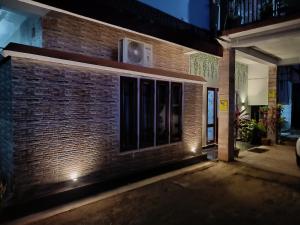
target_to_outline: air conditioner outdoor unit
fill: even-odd
[[[125,63],[132,64],[149,67],[152,67],[153,59],[152,49],[152,45],[126,38],[119,40],[118,53],[118,58],[119,62],[123,62]]]

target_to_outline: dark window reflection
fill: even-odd
[[[182,136],[182,84],[178,83],[172,83],[171,88],[171,142],[173,142],[180,141]]]
[[[154,146],[154,82],[153,80],[141,79],[140,82],[140,148]]]
[[[165,144],[169,143],[169,82],[159,81],[157,81],[157,106],[156,125],[156,129],[157,145]]]
[[[120,121],[121,125],[121,129],[120,133],[121,139],[121,151],[125,151],[137,149],[137,79],[133,78],[125,77],[120,77],[121,86],[120,84],[121,92],[120,90],[121,95],[120,98],[121,103],[120,107],[121,115]]]

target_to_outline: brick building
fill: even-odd
[[[148,17],[159,15],[158,19],[152,21],[148,20],[147,33],[139,28],[146,21],[140,21],[138,16],[125,7],[114,17],[104,17],[110,21],[102,22],[94,12],[78,12],[59,1],[54,3],[54,7],[33,1],[9,1],[2,10],[6,15],[11,14],[16,24],[16,33],[20,32],[27,40],[19,39],[14,34],[4,47],[0,67],[0,100],[1,130],[0,143],[1,163],[8,185],[10,194],[8,198],[9,203],[18,203],[85,185],[135,173],[167,163],[180,161],[187,157],[201,154],[202,144],[202,96],[205,79],[189,74],[189,54],[196,50],[220,56],[220,48],[207,32],[184,23],[139,3],[136,7],[142,7]],[[147,44],[152,46],[153,63],[150,67],[139,66],[118,62],[118,41],[125,38]],[[104,5],[110,3],[95,3],[87,1],[91,9],[95,6],[104,12],[115,5]],[[182,43],[181,37],[187,28],[194,38]],[[170,30],[165,37],[158,29],[164,26]],[[121,24],[128,15],[132,15],[130,24]],[[178,35],[178,39],[168,36],[172,32]],[[77,180],[76,184],[71,180]]]

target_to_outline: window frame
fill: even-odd
[[[119,85],[119,92],[120,96],[119,109],[119,133],[121,134],[121,123],[122,123],[121,118],[122,118],[121,111],[121,97],[122,99],[121,81],[122,77],[128,78],[132,78],[137,79],[137,100],[138,104],[137,109],[137,148],[129,150],[122,150],[121,141],[121,135],[120,136],[119,154],[124,155],[132,153],[144,151],[155,150],[168,146],[172,146],[183,142],[183,136],[184,114],[184,82],[159,79],[155,79],[147,77],[131,76],[124,76],[119,76],[120,80]],[[140,147],[140,118],[141,104],[140,106],[141,100],[141,92],[140,88],[141,88],[140,84],[141,80],[150,80],[154,82],[154,122],[154,145],[147,147]],[[157,144],[157,134],[156,136],[157,128],[157,82],[161,82],[159,81],[167,82],[169,87],[168,106],[169,111],[168,114],[169,119],[168,126],[169,126],[168,141],[166,144]],[[171,136],[171,102],[172,98],[171,94],[172,90],[172,83],[181,84],[181,136],[179,141],[173,141],[172,143]]]
[[[136,88],[135,92],[136,96],[134,97],[134,101],[133,103],[136,108],[135,112],[136,117],[138,117],[139,111],[138,112],[139,106],[138,100],[139,102],[138,95],[139,92],[138,87],[139,83],[138,79],[137,79],[133,77],[120,77],[120,89],[119,94],[120,98],[119,107],[119,115],[120,123],[119,123],[120,145],[119,150],[120,148],[120,152],[126,152],[134,150],[140,146],[138,146],[139,130],[139,126],[138,121],[135,121],[134,125],[136,126],[135,129],[134,133],[136,145],[135,146],[137,147],[132,147],[132,148],[128,146],[125,149],[123,146],[123,139],[124,135],[122,127],[124,122],[122,119],[125,115],[122,114],[124,106],[123,107],[124,102],[122,84],[122,79],[131,80],[135,80],[136,85],[135,90]]]
[[[182,83],[176,82],[170,82],[170,124],[169,122],[170,130],[169,129],[170,134],[169,135],[170,143],[178,142],[182,141],[183,127],[183,87]],[[179,136],[174,137],[172,126],[173,120],[173,112],[174,108],[173,101],[173,86],[175,89],[176,85],[178,87],[179,85],[180,89],[180,93],[179,94],[180,98],[178,102],[179,106],[178,106],[180,110],[179,111],[180,116],[179,123],[180,123],[179,130]]]

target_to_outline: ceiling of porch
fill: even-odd
[[[244,63],[248,64],[261,63],[266,64],[287,65],[296,64],[300,64],[300,19],[294,19],[294,20],[272,25],[239,32],[221,36],[219,41],[224,45],[236,48],[237,52],[237,60]]]

